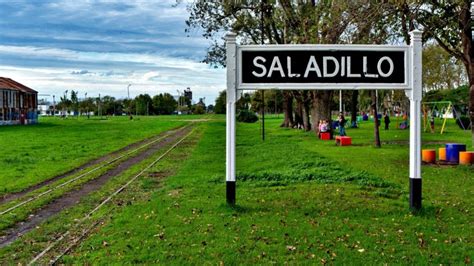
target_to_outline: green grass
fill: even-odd
[[[186,161],[174,162],[175,174],[165,180],[164,185],[154,188],[147,199],[140,200],[113,213],[107,222],[68,256],[63,261],[67,263],[120,264],[136,263],[189,264],[205,263],[246,264],[292,263],[305,264],[327,263],[348,264],[471,264],[474,257],[473,182],[473,166],[423,166],[423,211],[413,215],[408,209],[408,131],[397,130],[381,131],[382,141],[388,142],[379,149],[373,147],[373,132],[371,122],[362,123],[360,129],[348,129],[348,134],[353,137],[353,147],[336,147],[333,142],[318,141],[312,133],[279,128],[280,119],[268,119],[267,124],[267,137],[265,143],[260,140],[258,124],[239,124],[237,135],[237,207],[231,208],[225,204],[225,121],[213,121],[201,126],[204,131],[201,139]],[[459,142],[469,144],[471,139],[470,132],[461,132],[451,121],[446,135],[423,133],[424,147],[439,147],[444,142]]]
[[[61,119],[57,118],[40,118],[39,124],[26,126],[0,126],[0,146],[2,151],[0,155],[0,195],[21,190],[57,175],[61,174],[91,160],[102,156],[130,144],[172,128],[185,124],[184,118],[189,120],[190,116],[169,116],[165,117],[136,117],[132,122],[126,117],[110,117],[106,120],[78,118]]]
[[[71,241],[81,234],[83,230],[87,228],[96,221],[107,221],[117,214],[121,212],[123,206],[135,204],[136,201],[145,202],[149,200],[151,194],[162,186],[158,176],[162,174],[172,174],[181,159],[187,158],[194,147],[194,144],[201,134],[201,130],[197,129],[195,134],[185,140],[178,149],[174,149],[164,159],[157,163],[155,169],[146,172],[119,194],[101,208],[88,219],[80,223],[80,220],[103,200],[156,159],[166,151],[172,144],[166,145],[163,150],[153,155],[141,162],[131,167],[121,174],[110,179],[103,187],[83,198],[76,204],[72,207],[48,219],[34,230],[26,234],[17,241],[6,247],[0,249],[0,262],[7,265],[20,263],[27,264],[34,256],[42,251],[50,244],[67,231],[72,233],[51,250],[56,252],[65,248]],[[48,252],[41,262],[45,264],[58,253]]]

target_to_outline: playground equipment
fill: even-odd
[[[451,101],[439,101],[435,102],[422,102],[423,119],[424,131],[425,133],[430,125],[431,118],[434,124],[434,117],[439,117],[439,114],[442,113],[441,117],[443,118],[443,122],[441,127],[440,134],[444,133],[446,126],[446,122],[448,118],[456,118],[456,121],[460,119],[456,112],[456,111]],[[466,129],[462,123],[461,124],[465,131]]]
[[[470,151],[464,151],[459,153],[459,164],[466,165],[474,164],[474,152]]]
[[[449,143],[447,144],[446,145],[446,160],[453,163],[459,163],[459,153],[462,151],[466,151],[466,145],[462,144],[454,143]]]
[[[447,165],[470,165],[474,164],[474,151],[466,151],[466,145],[457,143],[447,143],[444,148],[438,148],[438,164]],[[436,163],[436,149],[422,149],[422,161],[425,163],[432,164]]]
[[[439,161],[446,161],[446,148],[439,148],[438,151],[439,155],[438,157]]]
[[[426,149],[422,150],[422,161],[428,163],[434,163],[436,160],[436,151],[433,149]]]
[[[347,146],[351,145],[351,137],[345,136],[336,136],[335,141],[336,141],[336,145],[341,146]]]
[[[323,140],[329,140],[331,139],[331,135],[330,132],[321,132],[320,135],[320,139]]]

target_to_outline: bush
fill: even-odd
[[[253,123],[259,120],[256,114],[255,113],[248,110],[241,110],[237,116],[237,120],[238,122]]]
[[[460,118],[456,120],[457,125],[462,129],[465,128],[463,129],[468,129],[468,128],[470,124],[470,118],[467,116],[460,116],[462,117],[458,117]],[[462,126],[461,124],[462,122]]]

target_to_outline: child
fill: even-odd
[[[430,125],[431,133],[434,133],[435,129],[435,120],[434,116],[430,111],[429,115]]]
[[[327,132],[328,130],[328,124],[327,120],[323,120],[321,127],[321,132]]]
[[[323,121],[321,120],[319,120],[318,127],[318,138],[321,138],[322,127]]]

